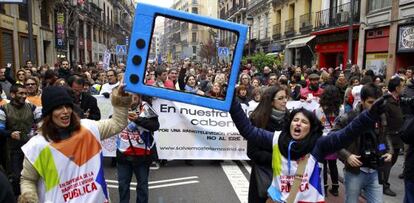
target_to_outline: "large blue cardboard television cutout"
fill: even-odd
[[[247,26],[209,17],[202,16],[190,13],[139,3],[136,9],[135,16],[129,48],[126,70],[124,77],[127,91],[160,98],[192,104],[225,111],[229,111],[234,92],[234,88],[237,80],[242,53],[247,31]],[[185,84],[192,85],[190,75],[195,71],[203,68],[216,73],[215,75],[225,76],[229,74],[228,78],[224,78],[227,82],[227,87],[223,93],[222,97],[215,97],[200,91],[185,87],[184,90],[179,90],[165,88],[148,84],[147,80],[153,80],[152,76],[154,72],[149,73],[146,69],[151,70],[156,66],[162,67],[166,64],[170,65],[165,68],[177,68],[186,67],[186,73]]]

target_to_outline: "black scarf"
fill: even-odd
[[[289,144],[292,140],[296,142],[291,145],[290,154],[292,160],[297,160],[307,154],[311,152],[315,146],[318,139],[321,135],[316,134],[311,131],[309,133],[304,139],[300,140],[294,140],[288,132],[282,131],[279,138],[278,143],[279,149],[282,155],[286,158],[288,157],[288,150]]]
[[[284,127],[285,122],[288,116],[286,112],[287,111],[282,111],[272,108],[272,112],[270,116],[270,119],[265,129],[273,132],[274,131],[281,131]]]
[[[72,133],[73,131],[74,133],[74,127],[71,125],[65,128],[61,128],[57,127],[56,126],[58,134],[60,139],[59,139],[60,141],[65,140],[71,137]]]

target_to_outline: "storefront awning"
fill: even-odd
[[[286,48],[296,48],[306,46],[307,43],[316,37],[317,36],[314,35],[306,37],[293,40],[291,43],[286,46]]]

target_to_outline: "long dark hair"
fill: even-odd
[[[328,115],[332,114],[339,115],[340,106],[342,103],[342,98],[340,94],[339,89],[335,86],[331,85],[327,85],[324,89],[324,90],[320,98],[320,105],[322,108],[325,114]]]
[[[264,91],[260,102],[254,111],[251,113],[250,118],[254,126],[265,129],[268,124],[270,116],[271,116],[273,105],[272,106],[273,99],[277,93],[277,92],[281,91],[285,91],[288,97],[289,93],[287,89],[282,87],[283,86],[276,85],[268,87],[267,87]]]
[[[52,113],[47,114],[42,120],[43,122],[40,128],[40,130],[42,134],[45,138],[48,141],[52,140],[54,142],[58,142],[62,140],[60,136],[59,136],[63,129],[59,127],[53,122],[52,117]],[[80,122],[80,118],[75,111],[72,111],[70,125],[67,129],[69,134],[76,131],[80,130],[81,125]]]

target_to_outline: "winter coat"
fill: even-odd
[[[387,115],[387,124],[389,136],[391,137],[394,148],[401,148],[403,147],[403,143],[399,135],[399,133],[404,122],[403,115],[400,106],[399,101],[398,101],[393,97],[389,97],[387,100],[388,103],[387,108],[388,106]]]
[[[389,134],[382,135],[378,135],[378,129],[375,129],[375,130],[371,130],[363,134],[358,138],[353,141],[351,145],[346,148],[342,149],[338,152],[338,156],[341,161],[345,164],[345,170],[352,173],[357,174],[359,174],[360,170],[360,167],[353,167],[348,164],[347,160],[349,156],[353,154],[358,155],[360,155],[361,151],[361,139],[369,133],[374,133],[378,136],[382,136],[377,138],[380,140],[386,141],[385,142],[387,150],[388,153],[393,154],[393,148],[391,138],[387,135]],[[340,116],[333,129],[333,131],[342,129],[343,128],[347,125],[354,119],[362,112],[362,107],[360,103],[355,109],[348,113]],[[370,128],[374,129],[374,125]]]
[[[248,201],[250,203],[256,203],[265,202],[267,198],[261,198],[258,193],[257,188],[258,183],[256,179],[257,167],[267,168],[270,172],[272,169],[272,151],[261,147],[260,145],[256,145],[254,142],[248,141],[247,144],[247,154],[249,158],[253,161],[252,170],[250,178],[249,190]],[[283,130],[282,129],[285,119],[279,120],[274,119],[273,120],[271,116],[265,129],[271,132]]]

